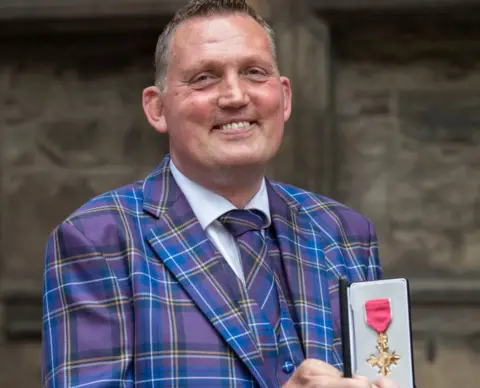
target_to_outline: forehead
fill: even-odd
[[[271,46],[269,38],[263,27],[248,15],[240,14],[225,14],[223,15],[208,16],[194,18],[181,24],[176,31],[172,40],[171,52],[174,60],[184,62],[198,61],[198,59],[212,57],[212,59],[219,56],[238,56],[243,54],[247,55],[251,54],[260,55],[271,56]]]

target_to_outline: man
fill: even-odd
[[[98,196],[82,206],[52,232],[46,248],[43,342],[43,383],[45,387],[264,387],[388,388],[395,386],[387,379],[372,384],[362,377],[343,378],[339,319],[338,278],[343,275],[352,280],[377,279],[380,275],[375,232],[367,219],[344,206],[321,196],[268,180],[264,175],[267,163],[274,157],[281,143],[284,123],[290,116],[291,92],[289,80],[278,73],[272,30],[243,0],[196,0],[179,12],[159,39],[156,55],[156,83],[143,92],[143,105],[147,119],[154,129],[169,136],[170,153],[146,179]]]

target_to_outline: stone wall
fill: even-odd
[[[430,16],[397,20],[359,20],[342,29],[340,24],[333,34],[336,59],[335,70],[337,126],[341,153],[339,160],[338,193],[341,198],[356,208],[369,214],[378,226],[386,268],[390,273],[410,271],[414,276],[431,277],[456,275],[478,277],[480,271],[480,132],[480,28],[478,23],[449,25],[445,20],[434,20]]]
[[[339,152],[337,156],[337,198],[373,218],[379,235],[381,257],[387,276],[404,276],[432,281],[443,291],[444,303],[414,309],[414,326],[421,321],[429,322],[415,339],[418,386],[445,388],[464,384],[474,387],[475,365],[479,360],[480,309],[478,304],[463,307],[464,301],[454,298],[448,303],[449,283],[467,286],[466,279],[472,279],[471,286],[480,283],[480,22],[463,19],[449,19],[439,16],[421,15],[368,16],[356,15],[331,21],[332,37],[337,141]],[[429,357],[429,335],[436,338],[435,356]]]
[[[141,88],[150,84],[152,77],[152,51],[154,36],[135,36],[118,34],[84,36],[67,34],[56,36],[26,36],[11,45],[4,41],[0,50],[8,55],[2,57],[0,64],[0,75],[2,82],[2,165],[3,191],[2,212],[3,242],[2,285],[9,288],[14,286],[5,283],[12,279],[20,288],[41,286],[42,260],[37,260],[42,253],[47,235],[53,227],[91,196],[141,177],[143,173],[158,163],[166,149],[166,142],[147,123],[141,109]]]

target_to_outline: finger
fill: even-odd
[[[375,381],[375,383],[378,387],[379,388],[400,388],[400,386],[392,381],[390,378],[384,377]]]
[[[366,387],[371,388],[382,388],[372,382],[371,384],[369,378],[364,376],[358,375],[353,375],[352,378],[357,381],[362,382]]]
[[[365,384],[366,387],[371,388],[381,388],[376,385],[377,384],[370,383],[370,381],[367,377],[359,375],[355,375],[351,377],[356,381],[360,381]]]
[[[360,380],[352,378],[336,378],[328,376],[315,376],[306,384],[301,386],[304,388],[364,388],[369,388],[374,387],[366,380]]]
[[[354,375],[351,377],[355,380],[365,382],[367,382],[368,384],[369,380],[367,377],[359,375]]]
[[[322,361],[314,359],[308,359],[303,361],[295,373],[296,373],[303,378],[309,378],[315,376],[327,376],[339,379],[343,375],[338,369],[331,365]]]

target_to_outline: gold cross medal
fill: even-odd
[[[392,315],[390,299],[383,298],[385,299],[378,299],[370,300],[365,303],[365,313],[367,324],[370,327],[377,333],[377,350],[376,354],[371,354],[366,360],[371,367],[378,368],[379,375],[388,376],[391,372],[390,366],[397,365],[401,357],[394,351],[390,351],[388,341],[387,331],[392,319]]]

